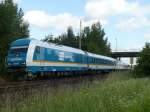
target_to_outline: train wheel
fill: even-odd
[[[25,75],[24,79],[25,77],[25,80],[32,80],[36,78],[36,75],[33,75],[33,73],[29,72]]]

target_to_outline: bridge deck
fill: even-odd
[[[141,52],[112,52],[111,57],[115,58],[128,57],[138,57],[140,53]]]

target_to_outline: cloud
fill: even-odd
[[[68,13],[64,13],[53,15],[50,14],[43,11],[37,10],[34,10],[26,12],[24,16],[24,20],[29,22],[30,24],[43,29],[54,28],[56,30],[61,30],[65,31],[68,26],[72,26],[74,28],[79,29],[80,19],[81,19],[83,24],[81,25],[86,26],[88,26],[94,23],[94,22],[101,21],[101,22],[103,25],[107,23],[105,20],[99,20],[95,19],[91,20],[92,19],[88,20],[90,19],[86,20],[85,21],[83,17],[81,17],[73,16],[72,14]]]
[[[61,29],[65,28],[69,26],[77,26],[79,22],[79,19],[76,17],[75,17],[68,13],[64,13],[56,15],[52,15],[47,13],[43,11],[33,10],[34,11],[30,11],[26,13],[25,14],[24,19],[28,21],[29,21],[29,23],[35,26],[42,28],[47,28],[52,27],[56,29]]]
[[[150,25],[150,22],[147,18],[143,17],[132,17],[126,20],[123,19],[118,22],[116,26],[119,30],[128,31],[129,31],[143,27],[148,26]]]
[[[144,6],[138,5],[140,4],[136,1],[128,2],[130,1],[124,0],[88,0],[85,6],[86,17],[83,17],[75,16],[70,13],[65,12],[63,13],[53,15],[44,11],[40,10],[32,10],[25,13],[24,19],[30,23],[30,24],[39,28],[46,29],[52,28],[53,29],[57,31],[65,31],[69,25],[76,29],[79,29],[80,18],[82,21],[83,28],[85,26],[89,26],[95,22],[100,21],[100,22],[103,26],[107,24],[108,24],[108,17],[113,16],[120,15],[122,19],[121,19],[117,21],[115,26],[120,30],[131,30],[139,28],[150,25],[150,21],[147,19],[146,15],[150,13],[148,9],[150,9],[150,6],[148,5]]]
[[[133,2],[126,0],[90,0],[86,3],[85,8],[85,10],[89,17],[90,16],[92,18],[102,18],[106,20],[110,17],[113,16],[119,17],[126,18],[126,19],[119,20],[119,23],[118,20],[116,25],[119,30],[132,30],[145,26],[150,25],[150,23],[148,19],[147,20],[147,15],[149,15],[150,13],[150,4],[142,5],[137,1],[131,1]]]
[[[5,0],[0,0],[0,3],[4,1]]]
[[[144,36],[145,39],[150,40],[150,31],[149,33],[145,33]]]
[[[139,5],[135,2],[130,3],[125,0],[90,0],[86,3],[85,8],[85,10],[88,15],[95,18],[104,18],[106,17],[120,14],[131,13],[131,11],[134,12],[132,11],[137,10],[138,6]]]
[[[15,4],[16,3],[21,3],[23,1],[21,0],[13,0]]]
[[[104,19],[99,19],[101,20],[97,19],[91,19],[87,20],[84,20],[83,22],[83,26],[91,26],[93,23],[100,22],[102,26],[106,26],[104,25],[108,24],[108,21]]]

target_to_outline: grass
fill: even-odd
[[[97,81],[88,87],[82,87],[79,89],[75,91],[69,90],[64,88],[60,88],[56,91],[51,92],[51,90],[47,89],[43,91],[37,92],[27,97],[23,100],[18,103],[13,103],[9,101],[9,103],[3,107],[1,109],[2,112],[150,112],[150,79],[148,78],[144,78],[138,79],[132,78],[132,77],[131,73],[127,72],[121,73],[123,72],[118,72],[120,73],[113,73],[104,81],[97,82]]]

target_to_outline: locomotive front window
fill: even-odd
[[[29,48],[14,48],[9,51],[13,54],[20,53],[26,53],[28,49]]]

